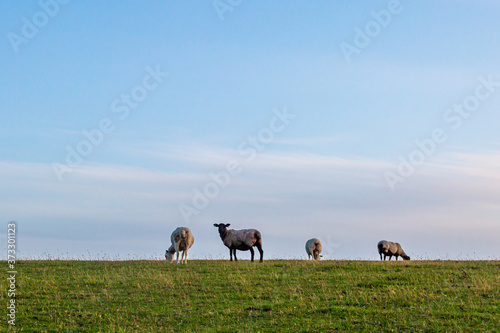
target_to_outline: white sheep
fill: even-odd
[[[253,247],[256,246],[260,254],[260,262],[263,262],[263,257],[262,240],[261,235],[259,231],[255,229],[251,229],[235,230],[234,229],[228,230],[227,228],[231,224],[225,224],[221,223],[219,224],[214,224],[214,226],[218,228],[219,234],[225,246],[230,249],[230,261],[234,260],[233,259],[233,252],[235,261],[237,261],[236,250],[246,251],[250,249],[251,255],[251,262],[255,261],[254,260],[254,252]]]
[[[392,256],[395,256],[396,260],[398,260],[398,256],[400,256],[405,260],[410,260],[410,257],[406,255],[406,254],[399,243],[398,243],[382,240],[377,245],[378,250],[380,257],[381,261],[382,259],[382,253],[384,256],[383,260],[386,260],[386,257],[389,256],[389,260],[391,260]]]
[[[319,239],[315,238],[311,238],[313,239],[308,240],[305,245],[305,249],[308,255],[308,258],[311,259],[311,255],[314,260],[319,260],[320,258],[320,254],[322,250],[322,245]]]
[[[185,227],[178,227],[172,232],[171,237],[171,241],[172,245],[166,250],[165,257],[168,263],[171,263],[173,260],[173,254],[175,253],[177,254],[176,263],[179,264],[179,252],[182,250],[181,263],[187,263],[187,255],[188,249],[192,246],[194,242],[194,238],[189,228]]]

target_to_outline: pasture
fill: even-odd
[[[9,327],[10,331],[39,332],[67,331],[72,332],[282,332],[389,331],[401,332],[416,331],[433,331],[498,332],[500,320],[500,261],[411,261],[399,262],[274,260],[251,263],[245,260],[234,262],[215,260],[190,260],[187,265],[167,264],[163,261],[70,261],[45,260],[18,262],[16,328]],[[1,296],[4,305],[8,300],[4,291]],[[1,327],[7,327],[5,316]]]

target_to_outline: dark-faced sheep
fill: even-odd
[[[213,225],[218,228],[220,237],[226,247],[228,247],[230,251],[230,261],[234,260],[233,259],[233,253],[235,261],[237,261],[236,250],[245,251],[250,250],[251,254],[251,262],[255,261],[254,260],[254,251],[253,247],[256,246],[260,254],[260,262],[263,262],[263,254],[261,233],[255,229],[248,229],[236,230],[232,229],[230,230],[226,228],[230,226],[230,224],[225,224],[221,223]]]
[[[322,245],[319,239],[315,238],[312,238],[306,242],[305,247],[309,259],[311,259],[311,255],[314,260],[319,260],[320,258],[320,254],[322,250]]]
[[[165,256],[168,263],[171,263],[173,260],[173,256],[175,253],[177,254],[176,263],[179,264],[179,252],[181,252],[182,250],[181,263],[187,263],[187,255],[188,249],[192,246],[194,242],[194,238],[189,228],[185,227],[178,227],[172,232],[171,237],[171,241],[172,245],[166,251]]]
[[[399,256],[400,256],[405,260],[410,260],[410,257],[406,255],[406,254],[399,243],[398,243],[382,240],[377,245],[381,261],[382,259],[382,253],[384,256],[383,260],[386,260],[387,255],[388,256],[390,261],[392,256],[396,256],[395,257],[397,261]]]

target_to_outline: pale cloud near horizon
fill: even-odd
[[[265,253],[271,257],[299,257],[303,255],[301,238],[308,237],[328,238],[331,244],[337,244],[330,258],[373,258],[373,244],[379,237],[401,240],[412,254],[437,258],[444,254],[454,257],[463,256],[500,257],[500,248],[493,236],[500,232],[499,216],[500,178],[497,171],[500,164],[500,151],[489,151],[482,153],[448,153],[429,161],[392,194],[381,174],[393,166],[389,162],[357,158],[344,158],[306,153],[287,153],[263,152],[252,162],[243,165],[242,174],[232,177],[230,184],[189,224],[202,248],[193,247],[192,256],[225,254],[217,235],[210,227],[213,222],[225,221],[237,228],[257,227],[266,236]],[[204,165],[203,171],[176,172],[118,165],[87,164],[78,168],[63,184],[56,181],[49,164],[10,162],[0,162],[0,178],[4,189],[0,205],[4,221],[17,220],[20,224],[20,238],[26,253],[61,252],[80,253],[74,249],[63,249],[69,238],[89,245],[89,251],[97,253],[104,247],[110,256],[128,251],[121,247],[129,241],[135,244],[133,250],[145,256],[159,252],[167,243],[170,230],[184,223],[178,209],[179,204],[191,202],[193,188],[202,188],[210,179],[208,172],[221,170],[227,160],[235,157],[236,151],[205,146],[186,149],[175,146],[165,158],[179,162]],[[47,243],[35,242],[39,248],[22,241],[25,237],[37,238],[42,235],[48,237]]]

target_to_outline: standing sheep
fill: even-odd
[[[405,260],[410,260],[410,257],[406,255],[406,254],[399,243],[398,243],[382,240],[377,244],[379,255],[380,253],[380,259],[382,260],[382,254],[384,254],[384,258],[383,260],[386,260],[386,257],[389,256],[389,260],[391,260],[391,257],[394,256],[396,257],[396,260],[398,260],[398,256],[400,256]]]
[[[315,261],[320,259],[320,254],[322,250],[322,245],[319,239],[315,238],[311,238],[313,239],[308,240],[305,245],[305,249],[308,255],[308,258],[311,259],[311,255]]]
[[[228,230],[227,228],[231,224],[225,224],[221,223],[213,225],[218,228],[220,237],[226,247],[230,248],[230,261],[234,260],[233,259],[233,252],[235,261],[237,261],[236,250],[246,251],[250,249],[251,255],[251,262],[255,261],[254,260],[254,252],[253,247],[256,246],[260,254],[260,262],[263,262],[263,254],[261,233],[257,229],[253,229],[233,230],[235,229]]]
[[[171,235],[171,241],[172,245],[166,251],[165,256],[168,263],[171,263],[173,260],[173,254],[177,253],[176,263],[179,264],[179,252],[182,250],[181,263],[187,263],[187,255],[188,249],[192,246],[194,242],[194,238],[189,228],[185,227],[177,227]]]

